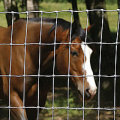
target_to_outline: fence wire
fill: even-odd
[[[117,74],[117,62],[118,46],[120,43],[118,40],[119,34],[120,14],[118,14],[118,24],[116,41],[110,42],[109,43],[105,42],[102,41],[103,37],[104,21],[104,13],[107,12],[116,12],[120,13],[120,9],[114,10],[94,9],[92,10],[76,11],[70,10],[54,11],[50,12],[42,11],[36,11],[16,12],[0,12],[0,14],[4,14],[9,13],[12,15],[11,36],[11,42],[9,43],[0,43],[0,46],[10,46],[10,67],[9,74],[1,74],[0,77],[8,77],[9,79],[9,106],[0,106],[0,109],[8,109],[9,111],[9,120],[11,120],[11,112],[10,114],[11,109],[22,108],[23,108],[23,116],[24,114],[24,109],[37,109],[37,120],[41,119],[39,117],[39,115],[40,109],[51,110],[52,110],[52,120],[54,120],[54,110],[58,110],[62,109],[67,110],[67,120],[70,120],[69,115],[69,110],[81,110],[83,111],[83,115],[82,119],[85,120],[85,110],[95,110],[98,112],[98,116],[97,119],[100,120],[100,111],[102,110],[109,111],[113,111],[114,113],[114,120],[116,120],[116,110],[120,110],[120,108],[118,107],[116,107],[116,81],[119,76],[120,78],[120,74]],[[72,75],[70,73],[70,51],[71,53],[70,45],[77,45],[75,44],[85,45],[84,50],[85,52],[86,50],[86,45],[91,45],[93,44],[98,45],[100,46],[99,55],[99,72],[96,76],[95,73],[93,76],[99,78],[97,82],[98,82],[98,102],[97,100],[98,105],[97,107],[93,107],[91,108],[85,107],[84,88],[84,78],[87,77],[91,77],[91,75],[86,76],[84,72],[84,75],[78,75],[80,76]],[[87,15],[86,25],[86,29],[85,42],[83,43],[72,43],[71,40],[72,39],[71,36],[73,17],[73,12],[84,13],[84,11]],[[88,18],[89,12],[97,12],[97,11],[102,13],[101,25],[101,29],[100,42],[88,42],[87,39],[88,34],[87,31],[88,25],[89,23]],[[58,20],[58,16],[62,11],[62,13],[66,12],[71,13],[70,22],[70,36],[69,43],[57,43],[56,41],[57,37],[56,35]],[[114,74],[112,75],[105,75],[101,74],[102,53],[102,46],[105,45],[115,45],[115,61]],[[108,78],[114,78],[114,106],[112,107],[106,108],[108,107],[101,107],[101,100],[100,102],[101,92],[100,90],[101,86],[101,77]],[[68,74],[64,75],[57,75],[55,74],[56,56],[55,58],[56,52],[55,54],[56,46],[59,45],[69,45],[69,55],[68,70]],[[83,79],[83,96],[82,107],[70,107],[69,98],[70,100],[70,77],[82,77]],[[11,104],[10,100],[11,94],[10,87],[11,89],[11,78],[14,77],[24,77],[23,94],[23,107],[12,107]],[[28,74],[26,74],[26,47],[30,45],[39,45],[39,59],[38,74],[34,75]],[[39,94],[40,80],[41,77],[45,77],[47,78],[52,77],[52,107],[44,107],[40,106],[39,100],[40,98]],[[43,43],[42,40],[43,17],[43,14],[47,14],[45,13],[50,14],[54,13],[56,14],[55,29],[54,42],[52,43]],[[53,74],[51,75],[47,75],[41,74],[41,47],[42,45],[51,46],[49,45],[53,46],[54,44],[54,50],[53,69]],[[38,89],[38,95],[37,99],[38,99],[37,105],[38,106],[34,107],[25,106],[25,95],[26,91],[24,90],[26,89],[25,86],[26,77],[37,77]],[[29,20],[29,14],[31,13],[35,13],[38,12],[40,13],[40,34],[39,43],[27,43],[27,37],[28,27],[27,27]],[[13,30],[14,24],[14,19],[13,21],[14,14],[26,14],[26,25],[25,42],[22,44],[13,43],[13,34],[14,28]],[[58,77],[66,77],[67,79],[67,106],[65,107],[56,107],[54,104],[55,100],[54,95],[55,97],[55,78],[57,78]],[[22,75],[15,75],[11,74],[12,58],[12,46],[24,46],[24,74]],[[84,63],[85,61],[85,54],[84,56]]]

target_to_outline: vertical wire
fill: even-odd
[[[86,28],[85,41],[83,45],[84,45],[84,52],[83,50],[84,54],[84,66],[83,66],[85,70],[85,60],[86,49],[87,35],[88,21],[88,10],[86,10],[87,14],[87,21]],[[85,75],[85,71],[84,72],[83,83],[83,120],[85,119],[85,108],[84,110],[85,106],[85,96],[84,95],[85,95],[84,91],[84,87],[85,77],[88,77],[86,76]]]
[[[29,14],[27,10],[27,16],[26,29],[25,37],[24,50],[24,78],[23,91],[23,115],[25,118],[24,114],[25,102],[25,84],[26,76],[25,78],[26,72],[25,73],[26,69],[25,71],[26,68],[26,45],[27,37],[27,33],[28,19],[28,14]]]
[[[14,12],[12,11],[11,15],[12,13],[12,22],[11,35],[10,48],[10,62],[9,75],[9,120],[10,120],[11,116],[10,118],[11,114],[10,116],[11,106],[10,101],[11,103],[10,98],[11,96],[10,95],[11,91],[10,91],[11,77],[11,72],[12,68],[11,70],[12,62],[12,45],[13,35],[13,31],[14,17]]]
[[[114,120],[117,118],[115,118],[116,110],[116,78],[117,68],[116,70],[117,66],[117,47],[118,43],[119,31],[120,17],[120,10],[118,8],[118,21],[117,34],[116,41],[115,54],[115,66],[114,70],[115,68],[114,79]]]
[[[68,64],[68,77],[67,90],[67,101],[68,101],[67,105],[68,103],[67,108],[67,120],[69,120],[69,106],[70,108],[69,99],[69,93],[70,95],[69,91],[69,87],[70,75],[70,53],[71,49],[70,51],[71,47],[71,45],[72,39],[71,41],[72,31],[72,23],[73,11],[71,9],[71,18],[70,29],[70,33],[69,46],[69,57],[68,61],[69,59]]]
[[[57,34],[56,36],[57,30],[57,22],[58,16],[58,12],[56,10],[56,21],[55,26],[56,24],[55,28],[55,32],[54,43],[54,54],[53,67],[53,87],[52,94],[53,92],[52,105],[52,120],[54,120],[54,96],[55,90],[54,92],[55,84],[54,86],[55,76],[55,60],[56,62],[55,56],[56,44],[56,40]]]
[[[40,72],[41,68],[40,70],[41,57],[41,49],[42,35],[42,20],[43,12],[41,12],[41,16],[40,29],[40,35],[39,48],[39,62],[38,75],[38,100],[37,113],[37,120],[39,120],[39,109],[40,105],[39,101],[40,97],[39,99],[39,94],[40,80]],[[42,107],[42,106],[41,105],[41,107]]]
[[[102,50],[102,41],[103,37],[102,39],[103,35],[103,31],[104,19],[104,11],[105,10],[101,9],[102,15],[102,21],[101,32],[101,36],[100,40],[101,38],[100,45],[100,50],[99,63],[99,77],[98,90],[98,120],[100,120],[100,91],[101,77],[101,64]]]

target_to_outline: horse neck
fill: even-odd
[[[5,29],[5,27],[0,26],[0,30],[3,29]]]
[[[0,25],[0,42],[2,42],[5,36],[6,27],[5,29],[5,27],[1,27]]]
[[[0,27],[0,34],[1,34],[6,31],[6,28],[1,26]]]
[[[49,23],[51,24],[43,24],[42,32],[42,36],[43,40],[42,42],[49,43],[54,43],[56,40],[57,43],[61,43],[61,42],[65,41],[68,35],[68,31],[70,30],[62,30],[64,29],[60,26],[59,26],[55,29],[51,31],[51,30],[53,26],[53,24]],[[46,36],[45,38],[44,40],[44,36]]]
[[[41,36],[41,42],[44,43],[54,43],[55,39],[55,33],[56,35],[56,42],[60,43],[61,42],[65,40],[67,36],[68,30],[64,31],[66,30],[63,30],[63,28],[58,26],[56,30],[54,28],[52,31],[52,29],[54,25],[53,23],[43,22],[42,25],[40,23],[36,22],[29,22],[28,27],[28,33],[29,33],[28,37],[33,38],[35,39],[29,39],[30,41],[28,42],[40,42],[40,38]],[[39,33],[42,33],[42,37],[41,35],[40,37],[41,34]]]

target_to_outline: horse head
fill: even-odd
[[[80,26],[78,31],[76,28],[75,30],[74,23],[73,26],[71,38],[71,42],[70,46],[68,45],[61,45],[58,51],[57,52],[56,65],[58,70],[60,74],[68,74],[69,62],[70,62],[70,68],[69,72],[71,76],[71,78],[73,82],[77,88],[80,94],[80,95],[85,96],[85,99],[89,99],[94,98],[92,97],[96,94],[96,90],[97,88],[95,82],[94,75],[93,77],[93,72],[91,67],[90,58],[92,53],[92,49],[87,45],[85,45],[85,42],[82,42],[85,37],[85,30],[83,30]],[[68,42],[70,38],[68,36]],[[70,57],[69,56],[70,53]],[[70,58],[70,60],[68,59]],[[70,49],[70,52],[69,51]]]
[[[83,96],[84,95],[86,99],[91,99],[96,94],[96,90],[97,88],[95,82],[94,75],[93,77],[93,72],[91,67],[90,58],[92,53],[92,49],[87,45],[83,42],[85,38],[85,30],[82,29],[81,26],[76,27],[76,26],[73,22],[72,27],[71,36],[70,35],[70,29],[64,30],[65,31],[61,34],[60,35],[60,37],[65,38],[62,41],[63,44],[61,44],[59,46],[56,50],[55,52],[56,58],[56,67],[59,73],[63,75],[68,75],[68,71],[69,71],[71,78],[73,82],[77,88],[80,94],[81,95]],[[52,51],[44,62],[44,66],[47,65],[48,61],[52,59],[54,55],[54,51]],[[70,40],[70,36],[71,38],[71,44],[68,44],[69,42]],[[56,36],[59,37],[59,35]],[[68,43],[66,44],[64,44],[64,43]],[[67,69],[70,68],[69,70]],[[57,28],[59,29],[59,27]],[[61,32],[57,32],[59,33]],[[70,65],[69,63],[70,61]]]

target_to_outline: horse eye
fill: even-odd
[[[72,56],[78,56],[78,52],[76,51],[71,51]]]

